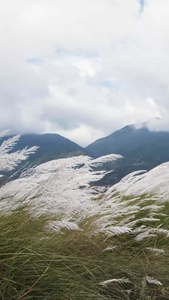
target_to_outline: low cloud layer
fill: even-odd
[[[122,0],[59,0],[55,1],[49,0],[17,0],[12,2],[7,0],[0,4],[0,18],[1,22],[0,35],[0,94],[1,130],[10,129],[12,133],[20,133],[35,132],[39,133],[54,132],[61,134],[84,146],[98,138],[109,134],[123,126],[133,123],[140,123],[156,117],[161,118],[161,122],[151,122],[151,129],[169,130],[169,81],[169,37],[168,33],[169,21],[169,0],[148,0],[144,1],[130,0],[126,1]]]

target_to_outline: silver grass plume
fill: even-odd
[[[36,146],[29,148],[27,148],[27,147],[21,150],[10,153],[9,152],[13,149],[20,137],[21,136],[17,135],[13,137],[6,140],[1,144],[0,149],[0,171],[10,171],[14,169],[21,161],[26,160],[29,156],[30,154],[34,154],[38,147]],[[6,133],[7,132],[0,132],[0,138],[2,138]]]
[[[116,279],[116,278],[108,280],[101,282],[100,281],[100,285],[105,286],[106,286],[112,283],[120,283],[121,284],[130,283],[130,280],[128,278],[122,277],[123,278]]]
[[[156,285],[161,286],[163,285],[161,282],[156,279],[152,278],[148,276],[147,275],[144,279],[147,283]]]
[[[155,248],[151,247],[146,247],[146,249],[151,251],[155,253],[156,255],[165,253],[166,252],[162,249]]]

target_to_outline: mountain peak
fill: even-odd
[[[165,131],[155,130],[152,125],[157,123],[161,124],[161,120],[157,119],[146,122],[139,124],[134,124],[128,125],[114,132],[108,136],[104,138],[98,140],[86,147],[86,151],[90,156],[97,157],[114,153],[115,154],[121,154],[124,158],[123,160],[118,162],[114,169],[113,173],[109,175],[109,178],[107,178],[107,184],[113,184],[117,182],[126,175],[134,171],[141,170],[139,169],[149,170],[153,168],[162,163],[169,161],[169,132]],[[112,167],[106,166],[110,169]],[[151,130],[150,124],[153,129]]]

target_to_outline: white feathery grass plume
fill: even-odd
[[[146,238],[152,237],[156,237],[158,233],[159,234],[163,234],[167,236],[165,237],[169,237],[169,230],[163,229],[162,229],[158,227],[159,228],[148,228],[142,229],[145,231],[141,233],[136,236],[135,239],[137,241],[141,241]],[[133,233],[136,233],[136,231],[134,232],[133,230]]]
[[[169,230],[165,229],[158,228],[154,228],[153,231],[158,234],[165,234],[167,238],[168,236],[169,238]]]
[[[63,218],[52,225],[55,230],[59,230],[64,227],[70,229],[77,230],[80,225],[78,218],[81,220],[93,216],[97,216],[92,223],[93,227],[94,233],[102,232],[109,236],[112,236],[131,232],[136,235],[135,239],[139,241],[150,236],[155,236],[159,233],[169,234],[164,229],[147,227],[143,226],[133,229],[138,222],[157,221],[161,220],[153,217],[147,218],[147,213],[143,219],[136,219],[136,213],[143,209],[140,206],[140,197],[131,198],[126,200],[119,194],[113,197],[109,188],[109,193],[104,193],[105,189],[96,188],[93,183],[99,180],[107,173],[104,171],[94,171],[94,166],[100,163],[110,159],[110,155],[94,160],[90,157],[85,156],[81,156],[50,161],[35,168],[24,177],[11,182],[0,189],[0,198],[3,199],[0,203],[1,210],[8,211],[18,207],[18,203],[29,204],[31,212],[36,215],[47,214],[63,214]],[[156,212],[160,210],[160,205],[150,205],[145,207],[145,211],[151,210]],[[111,155],[111,159],[119,159],[118,155]],[[29,154],[32,149],[25,149],[19,152],[27,150],[27,154]],[[74,220],[69,220],[70,216],[75,216]],[[7,145],[6,143],[6,149],[9,149]],[[7,153],[4,155],[12,155]]]
[[[152,278],[148,276],[144,277],[144,280],[149,283],[152,284],[160,286],[164,285],[161,283],[161,282],[156,279]]]
[[[146,249],[151,251],[155,253],[156,255],[165,253],[166,252],[162,249],[155,248],[151,247],[146,247]]]
[[[17,136],[13,136],[13,137],[6,140],[1,144],[0,149],[0,158],[3,154],[4,155],[13,149],[13,148],[16,144],[20,137],[19,135],[15,135]]]
[[[100,214],[102,210],[101,200],[97,199],[99,195],[102,195],[102,192],[96,191],[94,186],[89,184],[91,182],[98,181],[105,175],[106,171],[96,172],[91,169],[90,164],[92,158],[85,156],[79,156],[75,157],[67,158],[56,160],[54,160],[38,166],[33,171],[28,177],[18,179],[5,185],[5,186],[0,189],[0,198],[2,199],[8,198],[9,200],[4,200],[0,202],[0,208],[5,212],[6,210],[10,211],[10,207],[18,207],[20,201],[24,199],[24,204],[30,204],[30,208],[33,213],[37,215],[44,214],[63,214],[65,220],[65,216],[72,216],[72,214],[76,215],[76,219],[80,217],[83,219],[90,216]]]
[[[0,140],[4,135],[5,137],[5,134],[9,131],[7,130],[5,131],[0,131]],[[4,176],[5,175],[0,174],[0,178]],[[0,148],[1,150],[1,145]]]
[[[148,210],[152,210],[150,211],[153,212],[151,211],[156,212],[162,209],[163,207],[164,209],[164,205],[158,205],[152,204],[154,205],[148,205],[141,208],[140,210],[144,211]]]
[[[105,286],[105,287],[110,284],[113,283],[118,283],[123,284],[132,282],[127,278],[123,277],[122,278],[116,279],[117,278],[107,280],[99,283],[101,284],[99,285]]]
[[[156,237],[156,234],[152,233],[151,234],[151,229],[147,229],[143,232],[142,232],[135,237],[135,240],[138,241],[142,241],[144,239],[152,237]]]
[[[67,220],[64,220],[60,221],[54,221],[49,223],[48,226],[50,228],[51,228],[57,232],[60,232],[62,228],[67,228],[69,230],[79,230],[77,231],[81,230],[80,231],[83,229],[79,229],[81,228],[74,222]]]
[[[151,217],[155,217],[156,216],[161,217],[159,216],[163,217],[167,217],[168,215],[169,214],[159,213],[152,212],[148,215]]]
[[[141,218],[136,220],[139,222],[141,221],[142,222],[157,222],[161,220],[159,218],[155,218],[151,217],[153,218],[148,217],[150,218],[144,217],[146,218]]]
[[[133,220],[135,217],[135,215],[129,215],[131,216],[127,217],[120,221],[118,225],[121,226],[125,225],[129,226],[130,223],[132,223],[131,221],[129,224],[129,221]]]
[[[112,215],[108,214],[110,215],[105,215],[101,216],[98,218],[97,219],[94,223],[97,225],[99,225],[100,228],[103,223],[105,225],[103,226],[109,227],[107,226],[115,225],[117,222],[113,219]]]
[[[96,159],[91,160],[90,165],[91,167],[95,166],[93,167],[99,166],[107,162],[111,162],[110,161],[112,162],[118,160],[116,159],[121,159],[124,157],[118,154],[111,154],[109,155],[102,156]]]
[[[21,161],[26,160],[29,156],[31,154],[35,153],[35,151],[39,148],[36,146],[32,147],[28,149],[28,148],[23,149],[19,151],[16,151],[12,153],[9,153],[13,148],[16,144],[20,137],[21,136],[17,135],[4,141],[0,146],[0,171],[10,171],[14,169]],[[0,132],[0,137],[2,137],[4,136],[6,132]]]
[[[169,193],[168,183],[169,179],[169,161],[158,166],[146,173],[145,173],[144,169],[143,171],[137,171],[130,174],[123,178],[120,182],[116,184],[112,187],[107,190],[106,196],[108,197],[112,197],[112,196],[120,193],[121,195],[126,196],[139,196],[147,194],[152,196],[151,200],[156,200],[160,202],[160,203],[168,201]],[[159,197],[158,198],[153,196],[155,195]]]
[[[132,227],[136,225],[137,223],[142,222],[158,222],[161,220],[159,218],[147,217],[149,218],[144,217],[146,218],[140,218],[139,220],[139,218],[135,220],[128,223],[126,223],[126,226]]]
[[[160,196],[156,196],[155,198],[155,195],[151,195],[153,196],[151,197],[146,198],[146,197],[140,201],[138,202],[141,204],[145,204],[149,201],[159,202],[160,198]]]
[[[102,227],[100,230],[99,228],[99,232],[102,232],[109,236],[113,236],[122,234],[127,233],[131,233],[132,231],[132,229],[126,226],[111,226],[107,227],[106,226]]]
[[[140,204],[140,202],[138,200],[141,198],[139,197],[135,198],[133,198],[128,200],[124,200],[122,199],[121,203],[123,203],[123,205],[129,206],[127,205],[132,205],[132,203],[138,201],[136,202]]]
[[[34,154],[38,148],[38,147],[35,146],[28,149],[26,148],[22,150],[14,152],[15,153],[10,153],[2,154],[2,156],[0,152],[0,171],[10,171],[14,169],[21,161],[26,160],[29,156],[30,154]]]
[[[113,245],[111,245],[109,246],[102,251],[102,252],[106,252],[107,251],[112,252],[117,250],[117,246]]]
[[[6,131],[0,131],[0,139],[7,134],[8,130],[4,130]]]

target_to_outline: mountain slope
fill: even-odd
[[[147,148],[155,146],[155,150],[160,148],[160,153],[161,149],[169,145],[169,132],[163,132],[151,131],[145,126],[137,130],[134,125],[128,125],[106,137],[98,140],[91,144],[86,147],[86,151],[94,157],[97,157],[113,153],[118,153],[125,156],[137,149],[141,149],[143,146]]]
[[[78,155],[85,154],[85,153],[84,149],[75,143],[68,139],[58,134],[25,134],[21,136],[19,140],[13,149],[13,151],[21,150],[22,149],[26,147],[38,146],[39,148],[36,152],[36,153],[32,155],[33,156],[28,159],[32,163],[38,164],[46,162],[55,159],[74,156]],[[1,141],[3,141],[4,140],[12,136],[5,136]]]
[[[104,138],[98,140],[86,147],[85,151],[86,150],[89,155],[96,157],[113,153],[117,153],[122,155],[124,159],[117,162],[116,166],[113,166],[114,172],[109,174],[107,178],[104,179],[104,184],[113,184],[117,182],[122,178],[133,171],[140,170],[144,169],[149,170],[164,162],[169,161],[169,132],[157,131],[150,131],[144,124],[140,129],[136,129],[134,125],[129,125],[119,130]],[[107,170],[111,170],[111,165],[107,165]]]

